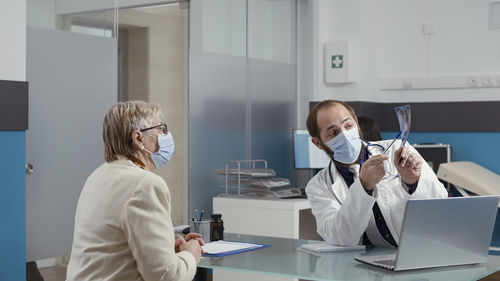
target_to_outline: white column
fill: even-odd
[[[0,79],[5,80],[26,81],[26,0],[0,0]]]

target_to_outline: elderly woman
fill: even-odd
[[[198,233],[175,239],[170,215],[171,211],[171,199],[169,190],[164,180],[153,172],[168,162],[174,152],[174,143],[170,132],[160,118],[161,114],[158,106],[140,102],[126,102],[114,105],[107,111],[103,124],[104,153],[106,162],[96,169],[88,178],[81,193],[76,210],[74,236],[70,260],[67,271],[67,280],[192,280],[201,257],[203,241]]]

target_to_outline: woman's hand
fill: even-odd
[[[193,239],[199,240],[198,241],[200,244],[200,246],[206,245],[205,244],[202,238],[202,235],[198,233],[190,233],[186,235],[185,240],[188,241],[189,241]]]
[[[198,233],[190,233],[185,236],[186,237],[179,236],[176,240],[174,246],[175,251],[176,253],[180,251],[181,251],[180,246],[181,245],[191,240],[195,240],[198,241],[199,245],[201,246],[205,245],[204,240],[200,237],[202,237],[202,235]],[[203,248],[201,251],[202,251],[203,254]]]
[[[176,253],[180,251],[179,245],[180,246],[182,244],[186,243],[186,241],[184,237],[183,236],[179,236],[176,240],[174,245],[174,249]]]
[[[197,265],[200,261],[200,259],[203,252],[199,241],[196,239],[191,239],[190,241],[186,242],[183,243],[179,245],[179,250],[182,251],[187,251],[194,255]]]

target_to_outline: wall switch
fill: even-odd
[[[433,34],[436,32],[436,28],[435,24],[424,24],[423,27],[423,33],[428,35]]]
[[[352,83],[353,81],[352,75],[350,41],[332,41],[324,44],[324,56],[325,78],[325,83]]]

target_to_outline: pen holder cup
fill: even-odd
[[[210,242],[210,220],[202,220],[200,221],[191,221],[190,224],[190,232],[193,232],[198,233],[202,235],[202,238],[205,243]]]

